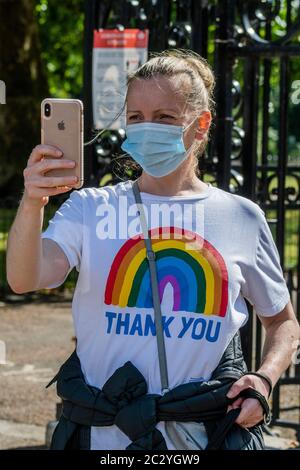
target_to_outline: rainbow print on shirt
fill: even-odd
[[[173,227],[160,227],[149,231],[156,260],[160,299],[162,301],[164,290],[169,282],[173,288],[173,306],[169,307],[174,311],[185,311],[208,315],[215,315],[223,318],[226,314],[228,299],[228,272],[224,261],[221,255],[212,245],[197,234],[184,229]],[[123,307],[153,308],[150,274],[143,235],[141,234],[126,241],[116,255],[112,264],[107,281],[105,292],[105,304]]]

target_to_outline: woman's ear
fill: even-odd
[[[203,139],[208,132],[209,129],[211,124],[212,117],[210,111],[204,111],[200,116],[198,119],[198,128],[196,131],[195,138],[198,140],[203,140]]]

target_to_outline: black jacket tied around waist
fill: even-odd
[[[226,448],[248,448],[259,449],[264,448],[259,425],[247,430],[234,424],[238,410],[226,414],[227,407],[233,401],[226,396],[232,384],[247,372],[240,345],[240,337],[237,333],[225,351],[219,364],[208,381],[186,383],[178,386],[163,395],[147,393],[147,384],[141,372],[129,361],[115,371],[101,389],[88,385],[84,379],[79,358],[75,350],[61,367],[58,373],[46,387],[57,381],[57,394],[63,401],[62,415],[53,435],[51,449],[61,449],[72,448],[71,443],[80,427],[103,426],[115,425],[133,441],[126,450],[167,450],[166,442],[161,432],[155,427],[159,421],[204,422],[208,438],[208,449]]]

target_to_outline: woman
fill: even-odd
[[[214,77],[207,63],[196,54],[189,51],[168,50],[154,56],[129,77],[126,101],[127,120],[126,139],[122,146],[143,169],[138,181],[156,260],[170,388],[183,384],[208,380],[218,365],[227,346],[249,317],[244,297],[252,303],[266,331],[262,362],[257,375],[244,375],[231,386],[228,396],[237,397],[244,389],[252,388],[268,399],[270,390],[290,363],[294,342],[299,336],[299,330],[279,261],[278,253],[263,212],[258,205],[249,200],[206,184],[197,176],[196,167],[207,142],[211,119]],[[153,324],[153,306],[149,273],[131,181],[101,188],[87,188],[74,192],[56,213],[45,232],[41,234],[44,207],[51,196],[68,191],[74,183],[71,178],[51,178],[44,174],[49,168],[70,166],[68,162],[59,161],[59,151],[53,147],[38,145],[32,152],[24,171],[25,189],[16,218],[9,234],[7,264],[8,281],[12,289],[18,293],[59,286],[75,265],[79,273],[72,306],[79,359],[86,383],[100,389],[116,370],[129,360],[141,372],[147,383],[149,393],[161,393],[158,357]],[[91,428],[91,449],[125,449],[131,441],[116,425]],[[250,428],[262,421],[263,411],[258,399],[240,397],[233,401],[229,409],[242,408],[235,423],[244,428]],[[177,448],[165,432],[165,424],[162,420],[156,426],[161,432],[169,449]],[[42,160],[42,154],[50,155],[52,159]]]

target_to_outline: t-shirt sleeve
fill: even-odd
[[[59,283],[49,285],[45,287],[52,288],[57,287],[63,283],[71,271],[75,267],[79,272],[81,260],[82,246],[83,222],[82,199],[80,191],[73,191],[69,197],[59,208],[55,213],[53,217],[49,222],[47,229],[41,235],[42,239],[46,238],[52,240],[58,244],[65,254],[69,262],[70,267],[64,279]]]
[[[280,263],[280,259],[277,247],[263,211],[259,208],[260,214],[258,218],[259,224],[257,235],[255,251],[252,263],[245,269],[244,278],[245,282],[242,288],[242,295],[254,306],[256,313],[262,316],[271,316],[275,315],[284,309],[290,299],[290,295],[286,283]]]

